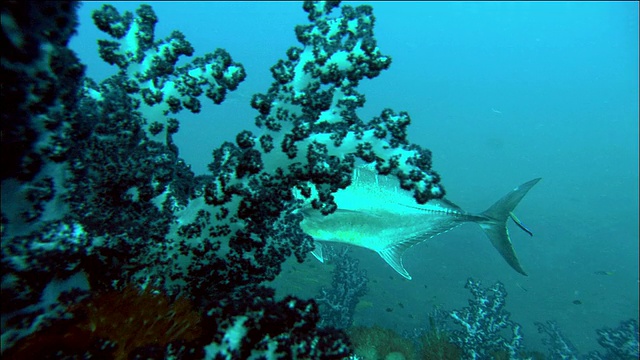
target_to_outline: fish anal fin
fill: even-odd
[[[407,272],[403,265],[402,257],[405,251],[409,248],[416,244],[421,242],[427,239],[429,237],[418,236],[395,244],[390,245],[383,249],[378,252],[381,257],[397,272],[408,280],[412,279],[411,275]]]
[[[321,243],[317,241],[315,242],[314,243],[314,248],[311,252],[314,257],[322,263],[324,263],[323,251],[323,247]]]
[[[397,251],[394,247],[388,247],[378,252],[381,257],[397,272],[404,277],[409,280],[413,279],[408,272],[404,269],[402,259],[402,252]]]

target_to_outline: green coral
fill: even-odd
[[[448,333],[439,329],[435,324],[435,320],[431,317],[429,319],[431,330],[425,333],[420,339],[421,348],[420,349],[420,359],[429,360],[457,360],[462,358],[462,350],[456,345],[450,342],[450,338]]]
[[[397,333],[390,329],[383,328],[379,326],[367,327],[358,326],[350,328],[347,332],[355,350],[355,355],[364,360],[417,360],[415,347],[411,341],[402,337]]]

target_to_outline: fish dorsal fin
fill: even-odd
[[[447,205],[448,206],[452,209],[456,210],[462,213],[464,212],[464,210],[454,203],[447,199],[443,198],[442,199],[438,199],[438,202],[440,202]]]
[[[336,209],[334,213],[335,214],[343,214],[355,216],[359,216],[363,218],[369,217],[370,218],[381,218],[382,216],[373,213],[369,213],[365,211],[354,210],[344,209]]]
[[[362,211],[346,209],[336,209],[335,212],[336,213],[354,214],[363,214],[364,212]]]
[[[314,242],[315,247],[314,248],[311,252],[314,257],[322,263],[324,263],[323,252],[323,247],[321,243],[317,241]]]
[[[405,251],[409,248],[416,244],[421,242],[427,239],[428,237],[421,236],[417,236],[398,243],[393,244],[386,247],[378,252],[381,257],[397,272],[401,275],[409,280],[413,279],[403,266],[403,261],[402,257]]]

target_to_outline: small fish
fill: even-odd
[[[404,305],[403,304],[399,302],[398,305],[400,308],[404,308]]]
[[[516,285],[521,289],[526,292],[528,291],[527,289],[523,287],[520,283],[516,282]]]
[[[375,251],[397,272],[408,280],[412,278],[403,266],[403,255],[405,251],[415,245],[467,222],[475,222],[481,227],[493,245],[512,268],[525,276],[526,274],[517,257],[508,232],[506,222],[510,218],[525,232],[532,234],[513,214],[513,210],[525,195],[540,179],[534,179],[517,187],[495,203],[484,212],[477,214],[468,213],[447,199],[432,200],[422,205],[417,204],[412,193],[400,188],[398,179],[394,176],[380,176],[370,164],[355,169],[351,183],[347,188],[338,190],[334,195],[338,210],[326,216],[313,209],[309,201],[300,211],[304,218],[300,225],[303,231],[315,239],[315,249],[311,252],[319,261],[324,262],[321,241],[337,242],[366,248]]]
[[[491,109],[494,113],[501,114],[502,114],[502,112],[496,109],[492,108]]]
[[[394,310],[391,308],[386,308],[386,310],[385,308],[386,312],[391,312]]]
[[[574,300],[572,303],[576,305],[581,305],[582,303],[582,301],[578,300]]]
[[[594,274],[597,275],[601,275],[610,276],[615,274],[615,271],[595,271]]]

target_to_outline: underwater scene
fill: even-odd
[[[374,360],[461,359],[639,359],[638,84],[638,2],[145,2],[3,1],[2,8],[1,351],[2,359],[355,359]]]

